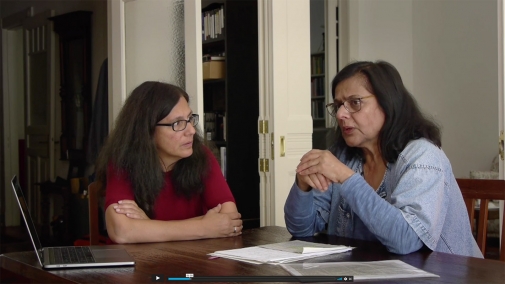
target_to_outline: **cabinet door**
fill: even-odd
[[[312,121],[310,105],[310,83],[308,79],[310,75],[310,12],[309,1],[299,0],[279,0],[273,1],[259,0],[259,27],[260,95],[260,120],[268,120],[268,132],[260,135],[260,157],[269,160],[269,170],[260,173],[261,197],[261,225],[285,225],[283,208],[286,198],[295,179],[295,169],[300,159],[312,147]]]
[[[26,19],[23,24],[24,35],[25,89],[25,129],[27,152],[27,200],[30,205],[30,210],[38,218],[37,223],[41,222],[40,194],[35,183],[50,180],[54,175],[54,122],[55,118],[54,103],[55,99],[53,94],[55,93],[54,80],[54,38],[50,22],[47,18],[54,15],[54,11],[50,10]]]

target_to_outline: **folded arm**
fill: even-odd
[[[184,220],[165,221],[157,220],[150,220],[134,209],[129,210],[127,206],[121,205],[117,203],[111,204],[106,210],[106,219],[107,229],[110,239],[117,243],[127,243],[158,242],[182,240],[190,240],[208,238],[230,237],[241,234],[242,224],[241,216],[238,212],[235,203],[231,202],[226,202],[211,209],[204,215]],[[118,207],[122,210],[117,211]]]

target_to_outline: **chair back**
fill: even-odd
[[[488,204],[490,200],[505,200],[505,180],[487,179],[469,179],[457,178],[456,180],[460,189],[466,205],[472,229],[474,225],[475,209],[475,201],[480,198],[480,205],[476,239],[481,252],[485,255],[486,248],[488,209]],[[500,246],[500,260],[505,262],[505,236],[502,231],[505,230],[505,209],[502,213],[502,230]]]
[[[98,181],[95,181],[90,183],[88,187],[89,209],[89,215],[90,245],[99,245],[100,236],[99,207],[99,200],[104,194],[102,187],[102,183]]]

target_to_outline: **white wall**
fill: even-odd
[[[451,161],[455,177],[468,177],[470,170],[490,170],[493,158],[498,154],[498,44],[497,0],[475,1],[421,1],[413,1],[414,67],[414,88],[419,104],[442,124],[442,147]]]
[[[126,65],[126,96],[137,86],[145,81],[162,81],[174,84],[185,89],[184,72],[184,60],[185,56],[184,47],[184,0],[178,0],[166,1],[164,0],[136,0],[138,1],[125,2],[125,43]]]
[[[455,177],[468,177],[471,170],[490,170],[492,159],[497,155],[498,121],[498,80],[497,5],[496,0],[443,0],[437,1],[415,0],[354,0],[349,3],[349,35],[348,44],[350,61],[357,60],[387,60],[397,67],[408,90],[412,92],[422,109],[442,126],[442,147],[451,161]]]
[[[350,32],[349,51],[350,61],[363,60],[368,60],[372,61],[381,60],[385,60],[391,63],[398,69],[407,88],[413,92],[413,51],[412,28],[412,0],[354,0],[350,2],[350,9],[357,9],[351,12],[349,22],[350,26]]]

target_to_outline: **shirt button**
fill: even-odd
[[[346,213],[346,217],[349,218],[350,218],[350,213]]]

